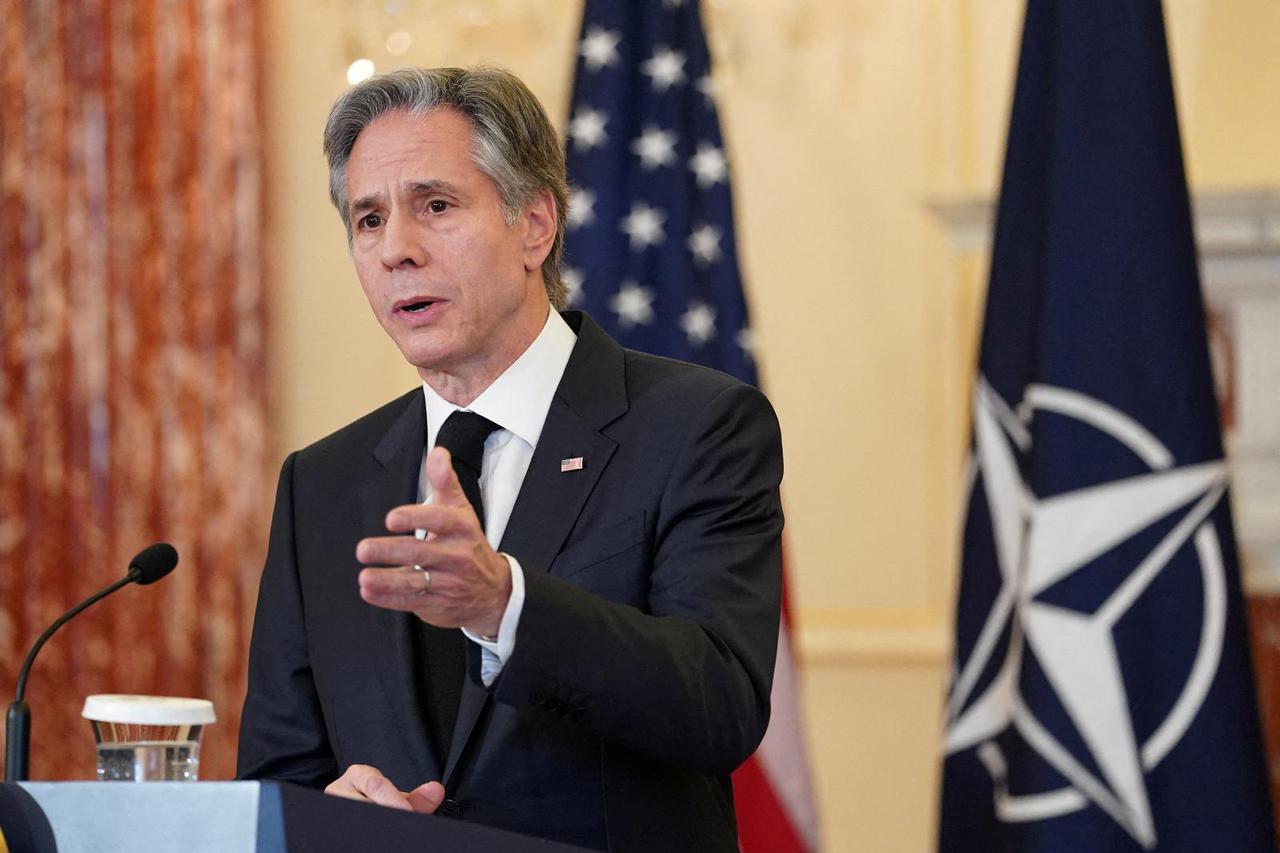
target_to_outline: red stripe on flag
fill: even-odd
[[[753,756],[733,774],[733,787],[739,834],[739,847],[745,853],[805,853],[806,848],[774,791],[757,758]]]
[[[818,850],[818,830],[805,752],[802,721],[800,716],[797,675],[792,649],[785,550],[784,544],[782,607],[778,652],[772,689],[772,714],[768,730],[759,749],[733,776],[735,804],[739,829],[739,845],[743,853],[805,853]]]

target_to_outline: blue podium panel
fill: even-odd
[[[434,853],[498,853],[580,853],[583,849],[447,818],[417,814],[329,796],[288,784],[248,782],[31,782],[17,784],[32,797],[52,828],[59,853],[330,853],[345,853],[353,849]]]
[[[258,816],[261,784],[253,782],[160,782],[138,783],[116,782],[20,782],[42,808],[52,826],[59,853],[159,853],[163,851],[190,853],[254,853],[257,849]]]

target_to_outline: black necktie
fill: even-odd
[[[485,522],[484,510],[479,485],[485,440],[498,426],[491,421],[475,413],[457,410],[448,417],[437,435],[436,445],[446,447],[451,453],[452,465],[464,493],[471,504],[483,529]]]
[[[448,754],[458,711],[463,681],[466,675],[467,644],[461,632],[455,629],[442,629],[420,621],[419,641],[423,644],[421,652],[425,665],[424,699],[431,712],[431,732],[442,764]],[[471,504],[483,530],[484,512],[479,486],[485,438],[499,427],[479,414],[457,410],[448,417],[438,433],[436,444],[450,450],[453,467],[463,491]]]

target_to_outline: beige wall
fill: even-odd
[[[982,0],[886,3],[881,0],[714,0],[706,4],[737,197],[739,234],[765,382],[782,418],[788,466],[785,494],[808,723],[827,850],[926,851],[932,843],[940,698],[944,687],[956,517],[970,358],[981,301],[984,264],[954,257],[927,206],[929,200],[995,193],[1023,4]],[[345,66],[401,26],[418,39],[403,61],[372,53],[381,65],[498,62],[523,75],[561,123],[566,111],[579,6],[574,0],[404,3],[412,12],[392,20],[381,2],[354,3],[277,0],[270,6],[271,86],[268,178],[278,453],[313,440],[409,387],[416,380],[369,315],[347,260],[342,229],[327,200],[319,137],[328,106],[345,85]],[[1189,171],[1197,187],[1280,183],[1280,7],[1271,0],[1172,0],[1167,5]]]

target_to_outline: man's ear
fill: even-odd
[[[557,232],[558,222],[556,207],[552,193],[549,189],[543,189],[525,207],[521,214],[526,226],[524,249],[524,266],[530,271],[540,268],[543,262],[549,254]]]

